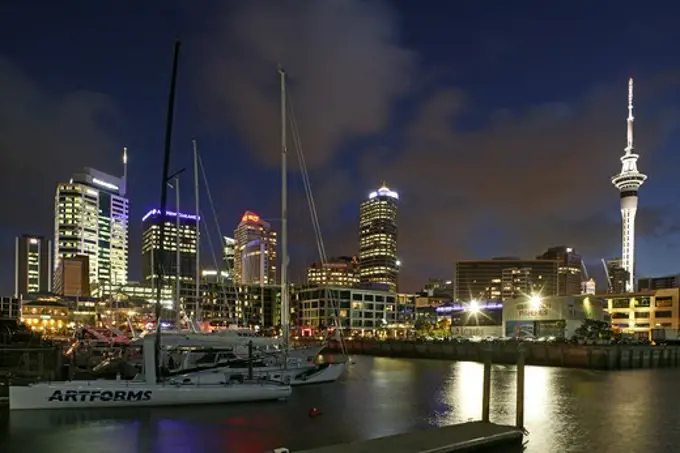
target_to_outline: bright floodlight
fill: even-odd
[[[396,261],[396,266],[401,266],[401,261],[399,260]]]
[[[478,313],[479,311],[479,305],[477,301],[475,300],[471,300],[469,304],[469,311],[472,313]]]
[[[541,304],[541,300],[539,296],[535,296],[535,295],[530,298],[530,301],[532,308],[536,309],[540,308]]]

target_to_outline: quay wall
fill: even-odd
[[[526,342],[521,343],[527,365],[536,365],[606,370],[680,367],[680,346],[622,345],[586,345],[555,343],[535,343]],[[389,357],[437,359],[483,362],[490,353],[493,363],[512,364],[517,363],[520,342],[457,342],[435,341],[430,342],[351,340],[346,340],[344,345],[349,354]],[[339,341],[331,340],[326,350],[330,352],[341,352]]]

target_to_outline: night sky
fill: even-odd
[[[230,236],[244,210],[253,210],[278,228],[280,190],[277,62],[285,66],[328,254],[355,254],[359,203],[384,180],[401,195],[399,218],[403,290],[418,290],[428,277],[452,278],[454,260],[506,255],[533,257],[551,245],[570,244],[591,263],[620,253],[619,197],[609,178],[620,170],[626,135],[627,77],[635,77],[636,150],[641,156],[638,166],[650,179],[641,187],[638,217],[638,276],[680,272],[680,213],[678,209],[680,154],[679,2],[591,1],[513,1],[459,2],[435,0],[376,2],[353,0],[281,1],[59,1],[4,0],[0,8],[0,162],[1,166],[0,295],[13,293],[14,237],[22,232],[52,236],[55,185],[86,165],[113,174],[122,174],[121,149],[129,147],[130,280],[140,279],[141,216],[159,201],[165,118],[174,38],[182,40],[171,170],[191,167],[191,136],[197,136],[222,232]],[[304,266],[318,257],[294,149],[291,144],[290,219],[293,278],[302,279]],[[192,206],[190,171],[184,176],[182,205]],[[209,219],[213,241],[218,240],[212,215]],[[205,265],[213,262],[204,242]]]

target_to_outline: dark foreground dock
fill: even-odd
[[[513,453],[522,451],[523,432],[515,427],[495,424],[478,421],[438,428],[433,428],[407,433],[378,438],[366,441],[341,444],[303,451],[299,453],[373,453],[382,451],[392,453],[466,453],[470,452],[483,453]]]

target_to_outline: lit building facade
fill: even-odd
[[[223,259],[223,266],[222,270],[226,272],[229,279],[233,279],[235,262],[235,254],[236,242],[234,238],[226,237],[226,236],[222,239],[224,240]]]
[[[16,238],[15,245],[15,297],[20,298],[32,293],[43,292],[43,293],[52,291],[52,248],[51,241],[41,236],[23,235]]]
[[[335,257],[329,259],[325,262],[316,262],[307,268],[307,283],[310,284],[346,287],[355,287],[359,282],[359,267],[357,257]]]
[[[645,291],[663,289],[675,288],[680,287],[680,275],[676,274],[676,275],[665,276],[661,277],[647,277],[638,279],[638,291]]]
[[[622,165],[621,172],[610,179],[620,193],[620,197],[622,221],[622,245],[621,266],[627,273],[627,280],[625,284],[625,291],[630,292],[635,291],[635,220],[638,203],[638,189],[648,177],[637,170],[637,162],[639,155],[634,153],[633,136],[633,81],[632,77],[629,81],[627,132],[627,144],[624,155],[620,158]]]
[[[586,319],[604,321],[605,317],[606,301],[602,297],[577,295],[575,296],[556,296],[548,297],[524,296],[504,301],[502,307],[503,333],[507,337],[541,337],[572,338]]]
[[[508,258],[503,257],[489,260],[472,260],[456,262],[455,297],[456,301],[468,302],[473,300],[494,301],[501,301],[527,294],[538,294],[542,296],[552,296],[557,295],[558,287],[558,261],[552,260],[523,260],[519,258]]]
[[[258,215],[250,211],[246,211],[234,233],[234,283],[239,284],[253,284],[268,285],[275,284],[277,272],[277,235],[272,229],[270,224],[261,219]]]
[[[21,315],[22,300],[17,297],[0,297],[0,318],[18,319]]]
[[[128,267],[128,225],[129,203],[126,197],[125,176],[118,178],[90,168],[85,168],[83,172],[74,174],[70,181],[57,186],[55,201],[55,209],[54,270],[58,270],[62,259],[83,255],[89,258],[89,277],[91,286],[108,283],[121,284],[127,283]]]
[[[383,183],[382,187],[369,195],[368,199],[362,202],[360,208],[359,233],[359,247],[360,281],[367,284],[385,284],[390,291],[397,291],[400,262],[397,255],[398,228],[396,220],[399,196],[397,192],[391,190]]]
[[[306,288],[296,291],[295,299],[297,306],[297,318],[298,326],[321,330],[334,326],[340,326],[344,329],[361,332],[374,331],[385,328],[397,322],[397,293],[363,289],[322,286],[320,287]]]
[[[575,252],[573,248],[564,246],[550,247],[544,254],[535,257],[540,260],[554,260],[558,261],[558,295],[564,296],[581,294],[582,290],[582,282],[584,282],[582,256]]]
[[[188,281],[196,279],[197,227],[197,216],[189,214],[166,211],[165,219],[159,209],[152,209],[143,216],[142,221],[143,232],[142,237],[142,273],[144,281],[153,285],[157,276],[157,261],[161,258],[164,266],[163,279],[174,280],[178,273],[180,280]],[[165,244],[161,249],[160,238],[161,227],[165,228]],[[179,269],[177,258],[177,241],[179,237]]]
[[[651,329],[671,328],[676,329],[680,328],[680,288],[668,288],[659,290],[641,291],[633,293],[609,294],[599,295],[607,302],[605,307],[610,314],[612,327],[624,334],[630,334],[643,339],[651,339]]]

